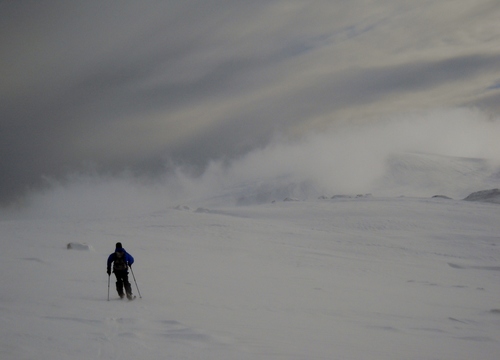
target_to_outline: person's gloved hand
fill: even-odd
[[[107,273],[109,277],[111,274],[111,270],[109,269],[107,269]]]

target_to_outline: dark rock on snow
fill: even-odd
[[[500,204],[500,190],[498,189],[491,189],[489,190],[484,190],[472,193],[463,200],[468,201],[475,201],[482,202],[495,203]]]

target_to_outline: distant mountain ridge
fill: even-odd
[[[288,198],[293,198],[301,200],[316,198],[330,198],[334,196],[350,196],[354,197],[358,194],[372,194],[376,196],[400,196],[431,197],[437,194],[454,199],[463,199],[473,193],[485,189],[497,188],[500,182],[500,169],[496,168],[489,160],[485,159],[458,157],[420,153],[400,153],[389,156],[385,162],[385,167],[382,176],[372,181],[368,188],[353,189],[346,191],[333,183],[325,185],[323,179],[305,178],[299,180],[293,176],[282,176],[278,178],[262,179],[258,182],[242,184],[227,190],[221,197],[226,199],[235,198],[237,204],[244,205],[269,202],[274,200],[279,201]],[[472,201],[480,201],[497,202],[494,190],[483,190],[487,193],[480,192]]]
[[[387,160],[387,167],[384,175],[378,182],[372,192],[387,195],[422,196],[424,197],[436,194],[442,194],[454,198],[463,198],[476,191],[498,187],[500,171],[487,159],[457,157],[419,153],[403,153],[390,156]]]

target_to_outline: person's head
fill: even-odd
[[[121,258],[124,254],[124,250],[122,246],[121,242],[117,242],[116,245],[115,253],[118,258]]]

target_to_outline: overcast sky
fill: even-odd
[[[0,1],[0,55],[1,67],[0,96],[0,203],[6,203],[43,183],[44,178],[63,178],[67,173],[90,170],[111,173],[127,169],[138,174],[156,174],[164,172],[167,163],[188,164],[201,169],[211,160],[230,159],[261,147],[277,136],[298,136],[342,122],[374,121],[389,114],[416,110],[460,106],[476,107],[500,115],[500,2],[496,0],[274,0],[217,0],[111,1],[97,0],[75,1],[17,1]]]

